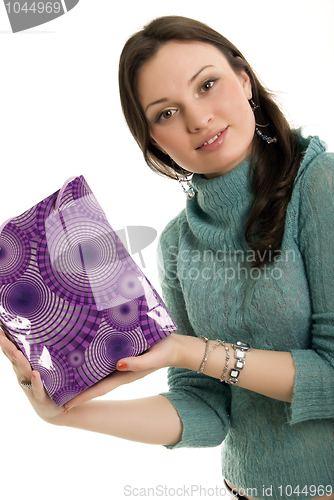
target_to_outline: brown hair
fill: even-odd
[[[247,243],[257,254],[255,265],[260,266],[267,262],[270,255],[280,248],[283,236],[287,205],[290,199],[294,180],[300,164],[302,150],[296,134],[290,127],[273,96],[261,83],[242,54],[230,41],[214,30],[200,22],[179,16],[167,16],[155,19],[126,42],[120,58],[119,73],[119,86],[122,109],[126,120],[132,134],[141,148],[146,162],[152,170],[167,177],[176,178],[176,174],[184,176],[186,171],[171,161],[170,157],[164,153],[152,143],[148,124],[138,99],[136,89],[136,82],[138,70],[157,53],[160,47],[171,40],[204,42],[216,46],[225,56],[234,72],[245,70],[250,78],[252,86],[252,99],[259,107],[254,111],[257,124],[269,125],[261,128],[262,133],[278,139],[276,143],[268,144],[259,136],[255,134],[253,143],[252,160],[253,169],[252,186],[255,198],[251,213],[245,228],[245,235]]]

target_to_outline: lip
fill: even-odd
[[[199,151],[208,152],[210,152],[215,150],[222,145],[226,138],[228,131],[228,127],[225,127],[225,128],[214,131],[202,138],[200,143],[199,144],[195,149]],[[213,138],[220,133],[220,135],[214,142],[210,144],[204,145],[205,142],[207,142]]]

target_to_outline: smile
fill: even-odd
[[[222,133],[218,133],[218,134],[208,141],[206,142],[204,142],[203,146],[205,146],[211,144],[216,141],[221,134]]]
[[[201,142],[196,149],[197,150],[203,152],[208,152],[206,153],[212,152],[218,149],[224,142],[228,133],[229,127],[225,127],[227,128],[216,130],[212,132],[205,137],[202,138]],[[213,136],[211,135],[214,134]]]

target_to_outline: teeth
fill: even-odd
[[[222,134],[220,133],[218,134],[214,137],[208,141],[203,144],[205,146],[211,144],[217,140],[217,138]]]

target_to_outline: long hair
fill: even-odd
[[[172,40],[205,42],[214,45],[224,54],[233,70],[237,73],[243,70],[249,75],[252,87],[252,100],[259,106],[254,111],[256,123],[267,126],[260,128],[265,135],[278,138],[276,143],[268,144],[258,135],[254,136],[251,160],[253,169],[252,180],[252,188],[255,200],[244,231],[247,243],[256,256],[254,265],[260,267],[268,261],[269,255],[280,249],[283,236],[287,206],[290,199],[294,180],[300,164],[302,152],[296,133],[292,130],[275,100],[273,94],[264,87],[240,51],[228,40],[217,32],[201,22],[180,16],[168,16],[155,19],[127,41],[121,54],[119,68],[119,87],[122,109],[129,128],[142,151],[146,162],[151,169],[161,175],[172,178],[183,177],[188,174],[185,170],[171,161],[170,157],[152,144],[148,123],[137,96],[137,78],[139,69],[157,53],[161,46]]]

